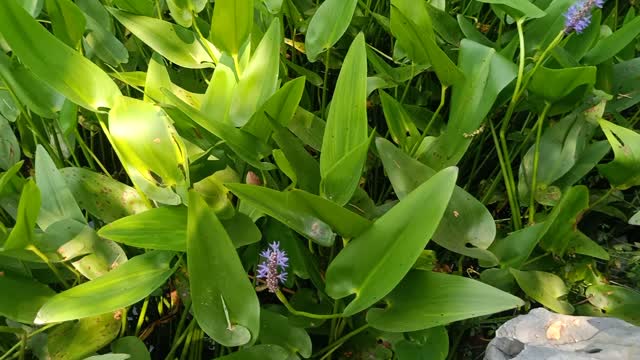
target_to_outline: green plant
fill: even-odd
[[[31,357],[61,359],[150,359],[145,342],[162,358],[284,359],[303,358],[451,359],[478,355],[469,341],[536,303],[562,313],[614,316],[639,324],[637,280],[637,245],[619,237],[637,225],[639,200],[634,190],[640,183],[640,136],[634,129],[640,117],[638,38],[640,23],[635,2],[492,0],[314,0],[5,0],[0,3],[0,141],[0,287],[12,295],[0,298],[0,360]]]

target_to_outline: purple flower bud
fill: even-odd
[[[565,32],[569,33],[574,30],[577,33],[581,33],[590,25],[591,19],[591,12],[594,7],[602,8],[604,4],[605,0],[581,0],[572,5],[565,14]]]
[[[288,258],[285,251],[279,249],[279,243],[275,242],[271,243],[269,248],[261,252],[260,256],[265,259],[258,266],[257,273],[257,277],[266,281],[267,287],[270,292],[274,293],[278,290],[279,284],[286,282],[287,276],[286,268],[288,267]]]

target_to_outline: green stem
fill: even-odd
[[[593,209],[602,202],[610,196],[616,189],[615,187],[612,187],[602,196],[597,200],[590,205],[588,209],[588,210],[592,210]]]
[[[294,315],[317,319],[331,319],[343,317],[343,314],[315,314],[296,310],[291,306],[286,298],[283,293],[278,289],[275,294],[282,303],[287,309],[291,313]]]
[[[325,72],[324,74],[323,85],[321,103],[321,108],[323,117],[326,121],[327,116],[326,109],[327,102],[328,82],[329,71],[330,53],[331,49],[330,48],[326,50],[325,61]]]
[[[536,212],[535,199],[537,191],[537,178],[539,162],[540,144],[541,137],[543,124],[547,114],[551,106],[551,103],[547,102],[542,112],[539,117],[536,125],[537,127],[537,133],[536,137],[534,154],[533,165],[533,171],[530,192],[529,217],[529,225],[535,224],[535,214]]]
[[[144,322],[144,320],[146,316],[146,312],[148,307],[149,301],[149,297],[146,297],[143,303],[138,319],[134,334],[134,336],[138,336]]]
[[[59,271],[55,266],[55,265],[51,263],[44,253],[41,252],[37,247],[33,245],[30,245],[26,248],[36,254],[39,258],[43,260],[62,284],[67,290],[69,288],[69,284],[67,282],[62,276],[62,275]]]
[[[415,156],[417,151],[419,150],[421,144],[424,140],[428,134],[428,132],[434,123],[445,104],[446,100],[446,92],[449,86],[443,85],[441,88],[441,95],[440,102],[436,110],[433,114],[429,122],[425,128],[420,139],[414,145],[411,151],[411,156]]]
[[[500,141],[496,133],[493,123],[489,121],[490,128],[495,145],[500,167],[508,197],[509,205],[513,212],[513,209],[518,209],[518,204],[514,202],[514,192],[511,186],[512,182],[509,179],[509,172],[505,169],[511,168],[510,162],[507,162],[504,156]],[[512,213],[513,228],[516,230],[521,228],[521,222],[520,215],[519,211],[516,213]],[[497,187],[497,181],[493,184]],[[484,197],[488,198],[488,194]]]
[[[217,65],[218,60],[217,59],[209,45],[209,43],[206,39],[202,34],[199,28],[196,24],[196,21],[197,15],[195,12],[193,15],[194,20],[192,26],[196,33],[197,33],[199,41],[206,51],[207,53],[210,57],[213,63]],[[239,72],[238,75],[239,77]]]
[[[165,360],[173,360],[178,347],[184,340],[186,336],[190,333],[195,326],[197,322],[194,318],[190,323],[187,328],[174,343],[171,348],[169,352],[165,358]]]
[[[312,356],[317,357],[326,352],[326,354],[319,360],[323,360],[325,359],[346,342],[346,341],[369,328],[369,324],[366,324],[361,327],[354,330],[337,340],[322,349]]]

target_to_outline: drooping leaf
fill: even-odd
[[[97,111],[114,106],[115,101],[121,96],[120,90],[110,77],[96,65],[66,45],[38,23],[15,1],[2,1],[0,5],[0,30],[14,52],[27,67],[38,77],[73,102],[92,111]]]
[[[414,331],[448,324],[452,322],[499,312],[524,305],[523,301],[512,295],[478,281],[458,276],[426,271],[412,271],[403,280],[386,298],[388,304],[385,309],[370,309],[367,314],[367,322],[374,328],[385,331],[398,332]]]
[[[189,181],[187,156],[183,141],[177,134],[165,112],[159,107],[133,98],[123,97],[109,113],[109,129],[114,148],[133,182],[151,198],[157,201],[173,205],[180,204],[181,198],[185,200],[187,185]]]
[[[141,300],[162,285],[175,270],[170,265],[175,253],[159,251],[152,251],[135,257],[102,276],[90,281],[81,284],[55,295],[46,302],[38,312],[35,323],[40,324],[65,321],[84,318],[112,312],[131,305]]]
[[[326,0],[318,7],[309,24],[305,36],[305,48],[307,57],[311,62],[315,62],[319,55],[332,47],[343,35],[346,31],[350,23],[357,4],[357,0]]]
[[[220,57],[220,53],[213,44],[209,43],[206,39],[199,39],[195,33],[178,25],[174,24],[155,18],[137,15],[112,8],[106,8],[110,13],[131,32],[143,42],[157,52],[170,61],[180,66],[195,69],[213,67]],[[211,57],[205,47],[207,47],[212,51],[214,58]]]
[[[237,184],[225,184],[229,189],[242,200],[248,202],[255,207],[288,226],[293,230],[322,246],[331,246],[335,239],[334,231],[344,237],[351,238],[359,235],[372,224],[368,220],[330,201],[315,195],[299,190],[280,192],[260,186]]]
[[[112,32],[113,26],[111,18],[108,12],[102,4],[97,0],[80,0],[77,5],[82,9],[86,19],[87,29],[87,33],[84,39],[85,47],[90,51],[95,53],[102,61],[113,66],[117,66],[122,63],[127,63],[129,58],[128,50]]]
[[[187,233],[187,259],[190,272],[190,287],[194,314],[201,328],[214,340],[225,346],[237,346],[255,342],[259,334],[259,323],[260,311],[258,299],[230,239],[220,222],[201,197],[195,191],[190,191]],[[211,272],[218,275],[210,277]]]
[[[560,299],[568,294],[568,290],[562,279],[556,275],[551,273],[539,271],[521,271],[514,269],[510,269],[511,274],[514,276],[518,284],[527,295],[552,310],[562,314],[571,314],[574,310],[573,306],[565,300]]]
[[[457,168],[452,167],[439,172],[414,190],[405,198],[387,212],[339,253],[330,264],[326,274],[326,291],[331,297],[338,299],[353,294],[357,296],[343,311],[347,317],[365,309],[384,297],[394,288],[409,271],[436,230],[452,194],[457,176]],[[413,216],[420,213],[419,217]]]
[[[211,24],[210,39],[220,49],[232,55],[237,56],[242,46],[250,36],[253,25],[254,6],[253,6],[254,0],[219,0],[215,2]]]
[[[347,54],[338,78],[327,120],[320,158],[320,169],[321,177],[320,194],[340,205],[346,204],[353,194],[359,182],[369,143],[367,136],[366,93],[366,82],[367,68],[364,35],[360,33],[353,42]]]
[[[86,169],[75,167],[67,167],[59,170],[68,188],[77,202],[80,208],[84,209],[104,222],[109,223],[126,216],[136,214],[147,210],[147,206],[135,189],[107,176]]]
[[[94,353],[108,344],[116,338],[122,325],[120,320],[112,311],[89,318],[82,319],[77,322],[69,322],[61,325],[52,330],[47,336],[47,347],[48,353],[51,359],[60,360],[70,360],[83,358]],[[124,313],[120,316],[127,316]]]

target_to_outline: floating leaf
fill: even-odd
[[[419,330],[444,325],[461,320],[496,313],[524,305],[521,299],[478,281],[458,276],[426,271],[412,271],[403,280],[385,299],[388,305],[385,309],[370,309],[367,314],[367,322],[373,327],[380,330],[394,332],[402,332]]]
[[[326,274],[326,292],[336,300],[352,294],[357,295],[344,310],[344,315],[349,316],[365,309],[380,300],[392,290],[410,270],[438,226],[453,192],[457,175],[457,168],[452,167],[439,172],[414,190],[405,198],[387,212],[339,253],[330,264]],[[417,218],[414,214],[421,214]]]

